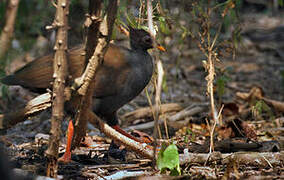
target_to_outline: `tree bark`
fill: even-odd
[[[87,39],[85,51],[86,51],[85,60],[86,66],[88,65],[89,61],[93,54],[98,42],[98,38],[99,28],[101,20],[102,10],[102,0],[89,0],[89,14],[88,14],[84,25],[87,30]],[[79,105],[76,108],[77,111],[75,119],[75,132],[73,140],[72,149],[79,145],[82,138],[85,135],[86,131],[86,126],[88,119],[88,118],[85,114],[85,112],[86,108],[90,108],[92,103],[92,100],[77,92],[74,98],[76,99],[75,102],[78,102]],[[82,84],[84,80],[84,72],[83,75],[75,81],[80,80],[79,84]]]
[[[97,68],[102,62],[108,46],[112,32],[114,22],[117,10],[117,0],[113,0],[109,2],[107,9],[106,15],[102,21],[100,19],[97,15],[101,14],[101,0],[92,1],[90,0],[89,16],[87,20],[90,22],[88,30],[88,37],[86,51],[86,61],[88,64],[85,71],[81,77],[79,83],[83,85],[81,85],[77,92],[81,96],[80,101],[80,106],[78,112],[76,116],[75,129],[75,135],[73,143],[73,148],[78,146],[86,132],[86,125],[88,121],[87,111],[89,111],[92,107],[92,98],[94,91],[94,80]],[[94,37],[98,37],[96,41]],[[95,30],[100,30],[96,33]],[[95,41],[97,44],[94,44]]]
[[[54,48],[56,51],[54,59],[53,68],[54,66],[54,71],[53,78],[54,76],[53,92],[52,96],[53,100],[52,105],[51,130],[50,131],[51,135],[49,141],[49,146],[46,153],[48,160],[47,172],[47,176],[53,177],[57,177],[57,173],[58,165],[57,166],[58,152],[59,144],[61,132],[61,125],[64,115],[64,94],[65,82],[67,75],[67,59],[66,55],[67,47],[67,38],[68,24],[69,4],[69,0],[57,0],[57,8],[55,20],[53,24],[53,27],[57,28],[57,32],[56,43]]]

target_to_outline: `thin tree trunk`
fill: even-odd
[[[89,22],[88,27],[88,37],[86,51],[86,61],[88,64],[85,71],[81,77],[81,81],[82,85],[78,91],[79,95],[81,95],[80,106],[78,112],[76,116],[75,130],[75,134],[73,146],[74,147],[78,146],[82,138],[86,132],[86,124],[88,121],[87,111],[92,108],[92,98],[94,91],[94,80],[97,68],[102,62],[108,46],[112,32],[114,22],[116,15],[118,3],[117,0],[113,0],[109,2],[107,9],[106,15],[101,22],[101,17],[97,16],[101,14],[101,5],[102,1],[98,0],[94,1],[90,0],[89,17],[86,22],[90,21]],[[98,39],[94,40],[94,34],[97,35]]]
[[[68,17],[69,9],[69,0],[57,0],[57,8],[55,20],[52,26],[57,29],[56,43],[54,48],[56,51],[54,59],[54,71],[53,78],[54,76],[53,92],[52,96],[53,100],[52,108],[51,127],[50,131],[51,135],[49,141],[49,146],[46,153],[48,159],[47,172],[47,176],[53,177],[57,177],[57,172],[58,166],[57,162],[58,156],[58,151],[61,132],[61,124],[63,119],[64,113],[64,95],[65,81],[67,74],[67,60],[66,56],[67,46]]]
[[[13,35],[14,29],[15,20],[16,18],[19,1],[20,0],[9,0],[9,4],[8,4],[5,17],[6,23],[1,33],[0,40],[0,59],[2,58],[9,48],[11,43],[11,39]]]
[[[97,45],[98,41],[98,36],[99,28],[101,21],[100,21],[102,13],[102,0],[89,0],[89,14],[88,14],[84,25],[87,30],[87,34],[86,51],[85,61],[87,66],[89,62],[89,60],[92,56]],[[77,93],[75,98],[79,99],[78,107],[75,108],[79,111],[77,111],[75,119],[75,133],[74,135],[72,149],[73,149],[80,144],[81,138],[85,135],[86,131],[86,125],[88,121],[88,117],[85,115],[85,111],[84,109],[90,108],[92,103],[92,99],[83,96],[78,93]],[[82,82],[84,76],[82,74]],[[89,91],[94,88],[88,87],[91,88]],[[81,110],[82,108],[83,112],[79,110]]]

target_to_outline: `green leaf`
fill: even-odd
[[[157,18],[159,19],[158,20],[161,22],[165,22],[165,18],[161,16]]]
[[[165,93],[169,93],[168,92],[167,79],[165,75],[163,78],[162,84],[162,88]]]
[[[166,21],[160,21],[160,29],[163,34],[168,35],[170,34],[170,31],[166,23]]]
[[[255,107],[258,113],[261,114],[262,114],[263,110],[263,103],[265,103],[261,100],[260,100],[256,102]]]
[[[162,147],[158,155],[157,164],[158,168],[163,172],[168,169],[172,172],[170,174],[174,176],[182,174],[181,173],[179,163],[179,157],[178,150],[175,144],[172,144],[165,148],[165,145],[162,145]]]
[[[225,86],[229,80],[229,78],[224,75],[223,75],[218,78],[216,84],[217,82],[217,92],[219,97],[222,97],[225,93]]]
[[[274,115],[271,108],[270,108],[268,104],[267,104],[262,100],[260,100],[256,102],[255,107],[255,108],[260,115],[264,113],[265,111],[271,120],[272,119],[274,118]]]

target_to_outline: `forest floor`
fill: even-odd
[[[244,33],[241,44],[237,49],[235,57],[231,56],[221,59],[217,64],[218,91],[216,90],[216,103],[218,108],[224,105],[222,115],[223,123],[217,126],[215,132],[215,149],[223,154],[213,155],[206,163],[203,155],[209,151],[208,139],[210,135],[207,122],[210,118],[209,99],[206,93],[206,73],[202,64],[204,57],[197,47],[192,47],[191,39],[186,39],[181,45],[173,36],[165,40],[167,52],[159,53],[165,69],[166,80],[161,99],[162,104],[173,104],[164,107],[164,112],[160,115],[160,119],[168,119],[168,131],[171,141],[177,145],[180,154],[191,156],[186,151],[195,153],[194,157],[201,157],[197,159],[191,159],[181,165],[182,179],[218,179],[225,178],[242,179],[246,178],[254,179],[258,177],[262,179],[279,179],[284,178],[284,156],[283,152],[284,134],[284,37],[284,16],[273,17],[262,14],[247,14],[242,17],[243,23],[242,29]],[[72,163],[59,165],[59,175],[65,179],[111,179],[128,175],[132,177],[150,178],[165,178],[167,173],[162,177],[158,170],[153,169],[150,161],[130,152],[126,152],[125,160],[117,159],[108,155],[108,150],[111,140],[90,125],[88,125],[88,138],[92,147],[80,147],[73,151]],[[45,176],[45,163],[44,152],[47,147],[47,138],[50,127],[50,110],[8,129],[6,136],[1,136],[11,159],[13,168],[21,169],[38,175]],[[141,95],[125,106],[119,112],[122,126],[145,132],[152,136],[153,126],[142,126],[152,121],[150,110],[145,116],[135,118],[129,113],[149,106],[145,91]],[[10,94],[11,100],[8,107],[17,109],[36,95],[18,87],[10,87]],[[60,156],[64,151],[66,138],[62,135],[62,142],[60,146]],[[161,123],[162,139],[167,139],[163,123]],[[63,132],[65,132],[68,123],[66,119],[63,124]],[[148,88],[151,97],[152,84]],[[179,113],[180,117],[174,116]]]

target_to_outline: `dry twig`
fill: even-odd
[[[158,122],[159,118],[160,104],[160,99],[162,87],[162,82],[164,73],[162,64],[154,50],[154,57],[157,62],[157,66],[158,74],[157,82],[155,87],[156,91],[155,97],[154,116],[155,125],[154,130],[154,136],[155,142],[154,153],[156,152],[157,138]],[[152,6],[152,2],[151,0],[147,0],[147,6],[148,24],[149,30],[151,35],[154,40],[154,47],[156,47],[155,41],[155,37],[156,33],[154,29],[153,23],[153,19],[152,14],[153,10]],[[156,162],[155,160],[154,158],[154,162]],[[155,156],[154,157],[155,159]]]
[[[226,164],[233,159],[237,161],[239,165],[243,165],[256,167],[260,167],[267,168],[273,166],[277,166],[281,165],[284,157],[284,153],[283,151],[275,153],[271,152],[260,153],[254,152],[240,152],[229,154],[222,154],[219,152],[215,152],[211,153],[209,160],[209,162],[216,162],[219,164]],[[180,164],[183,165],[187,163],[193,164],[197,163],[198,164],[203,164],[207,161],[208,157],[208,153],[188,153],[188,152],[181,155],[180,156]]]
[[[134,111],[127,113],[122,116],[122,119],[126,120],[128,123],[137,119],[146,118],[152,117],[151,112],[152,114],[152,110],[151,107],[143,107],[145,108],[140,108]],[[163,104],[161,105],[160,114],[168,113],[169,112],[176,112],[182,110],[183,107],[179,104],[175,103],[170,103],[168,104]]]

